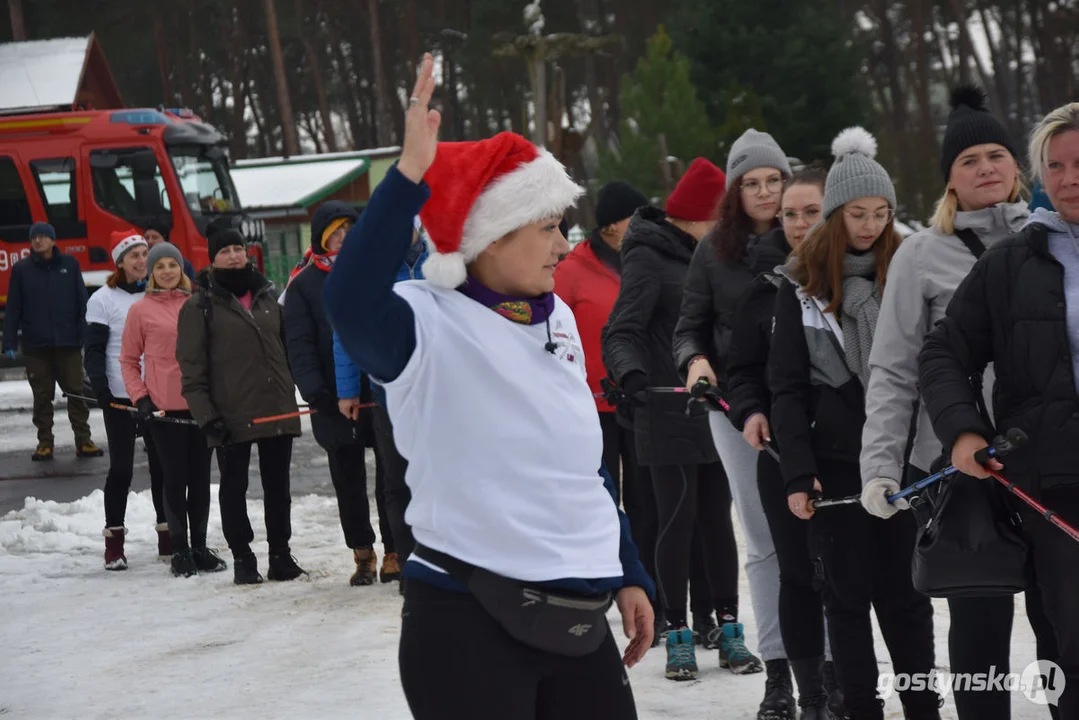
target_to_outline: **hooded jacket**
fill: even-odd
[[[339,218],[346,218],[353,224],[358,220],[359,214],[352,206],[342,201],[330,200],[319,206],[313,214],[311,224],[311,247],[314,254],[319,255],[327,253],[321,243],[323,234],[328,226],[335,220]]]
[[[946,235],[933,227],[914,234],[902,243],[891,261],[870,358],[871,376],[866,399],[867,420],[863,432],[860,466],[863,485],[877,478],[887,478],[902,483],[907,443],[919,398],[918,377],[918,355],[928,333],[943,317],[956,289],[974,266],[975,256],[956,234]],[[988,249],[1019,230],[1029,215],[1026,203],[999,204],[979,211],[957,213],[954,222],[956,230],[969,229]],[[909,463],[926,472],[942,451],[924,407],[919,407],[915,437]],[[991,389],[994,381],[990,369],[985,373],[984,388]]]
[[[785,258],[789,250],[781,229],[777,228],[749,239],[745,256],[738,262],[722,261],[718,258],[710,236],[701,241],[695,250],[686,281],[685,292],[673,342],[675,359],[680,373],[686,374],[689,360],[701,354],[707,357],[721,386],[726,384],[726,370],[731,334],[738,302],[758,274],[752,267],[761,252],[771,252],[763,246],[780,251]],[[780,257],[776,264],[783,264]]]
[[[1005,459],[1007,478],[1034,495],[1045,489],[1079,487],[1079,477],[1074,448],[1079,446],[1079,404],[1069,339],[1064,266],[1049,252],[1050,225],[1038,216],[1015,235],[997,243],[985,253],[956,290],[943,319],[929,334],[919,357],[919,376],[923,397],[932,425],[947,453],[960,435],[969,431],[991,439],[994,429],[986,426],[979,413],[968,377],[993,362],[997,374],[993,392],[995,422],[999,430],[1020,429],[1030,440]]]
[[[285,340],[292,377],[303,399],[318,410],[311,418],[313,433],[317,442],[326,450],[350,443],[355,439],[352,422],[338,411],[335,381],[335,364],[332,328],[324,311],[322,293],[328,272],[311,262],[292,279],[284,299]],[[327,201],[314,212],[311,229],[312,251],[318,255],[325,255],[320,239],[325,230],[334,220],[345,218],[355,222],[359,214],[348,204],[338,201]]]
[[[602,333],[617,299],[621,280],[619,272],[615,268],[601,260],[593,247],[591,237],[588,241],[580,243],[557,266],[554,277],[556,294],[570,307],[575,316],[584,350],[588,383],[596,398],[597,409],[601,412],[614,412],[615,408],[599,395],[602,391],[600,381],[607,375],[602,356]],[[598,242],[603,242],[596,233],[592,233]]]
[[[655,208],[643,206],[632,218],[622,244],[622,283],[602,339],[604,363],[615,383],[622,386],[630,375],[642,372],[650,387],[676,387],[684,385],[672,354],[672,338],[682,304],[683,289],[696,242],[694,238],[666,221],[666,213]],[[632,412],[639,461],[646,465],[694,465],[715,462],[718,458],[706,418],[686,416],[686,396],[682,394],[647,393],[645,404]]]
[[[181,369],[176,358],[176,350],[180,310],[190,297],[190,293],[175,289],[167,291],[149,292],[129,309],[123,333],[119,363],[128,398],[135,402],[148,395],[157,408],[168,411],[180,411],[189,409],[182,393]]]
[[[252,419],[296,412],[295,388],[290,374],[283,336],[282,308],[277,303],[272,283],[256,272],[251,309],[246,309],[235,296],[214,282],[211,268],[206,268],[198,274],[195,294],[184,303],[179,315],[176,354],[182,373],[182,392],[194,418],[201,428],[217,418],[224,420],[232,441],[240,443],[278,436],[300,436],[300,422],[298,417],[255,425]]]

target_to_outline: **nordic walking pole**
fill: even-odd
[[[1005,437],[997,437],[993,444],[977,452],[974,457],[980,464],[984,465],[991,459],[1005,456],[1016,449],[1027,441],[1026,435],[1020,430],[1013,428],[1007,432]],[[887,496],[888,502],[893,504],[896,500],[906,498],[937,482],[955,475],[959,472],[955,466],[950,465],[942,470],[919,481],[897,492]],[[825,500],[820,500],[812,503],[813,509],[852,504],[861,504],[861,495],[852,495],[847,497]]]
[[[162,410],[158,410],[150,415],[152,420],[176,424],[193,425],[197,423],[194,420],[182,418],[172,418],[166,416],[166,412]],[[124,405],[117,403],[109,403],[109,407],[115,409],[131,413],[138,413],[138,409],[132,406]],[[62,393],[63,397],[77,399],[94,403],[101,407],[100,402],[95,398],[91,398],[70,393]]]

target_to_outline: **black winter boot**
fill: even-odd
[[[269,557],[269,567],[267,576],[270,581],[287,581],[292,580],[308,573],[299,567],[295,559],[288,551],[277,554],[271,554]]]
[[[796,714],[796,704],[794,698],[788,661],[783,659],[765,661],[766,678],[765,695],[757,714],[757,720],[795,720]]]
[[[173,575],[177,577],[191,577],[198,575],[198,569],[196,565],[190,549],[184,548],[179,548],[171,555],[171,570]]]
[[[247,553],[239,554],[234,554],[234,583],[238,585],[251,584],[259,584],[263,582],[263,578],[258,570],[257,564],[257,560],[254,554],[249,551]]]
[[[227,570],[227,563],[211,549],[204,547],[193,547],[192,553],[196,566],[200,572],[217,572]]]
[[[704,614],[700,614],[694,613],[692,625],[695,643],[709,650],[713,650],[718,649],[718,645],[713,642],[710,643],[708,639],[712,631],[716,629],[717,625],[716,621],[712,613]]]

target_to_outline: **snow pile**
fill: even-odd
[[[293,499],[293,552],[310,579],[243,587],[232,585],[232,570],[183,580],[171,577],[167,564],[157,560],[154,510],[148,491],[129,495],[126,550],[130,569],[113,574],[102,569],[103,494],[99,491],[67,504],[27,498],[23,508],[0,519],[0,577],[4,577],[2,627],[0,715],[23,718],[237,718],[288,717],[409,719],[396,662],[401,603],[395,584],[350,589],[351,555],[344,546],[334,498],[310,495]],[[642,720],[753,719],[763,691],[764,675],[738,677],[718,668],[715,652],[699,651],[700,680],[679,685],[663,679],[664,650],[657,647],[630,674]],[[1033,639],[1018,598],[1013,666],[1021,668],[1034,657]],[[266,563],[261,502],[248,503],[262,572]],[[947,608],[938,602],[936,616],[938,664],[946,666]],[[1015,719],[1048,717],[1046,710],[1015,696],[1013,704]],[[744,572],[740,589],[749,645],[755,647],[756,637]],[[215,486],[209,532],[210,544],[224,548]],[[887,718],[903,718],[897,698],[888,701]],[[882,671],[891,671],[879,633],[877,645]],[[612,628],[623,646],[619,617],[611,613]],[[950,698],[943,717],[955,718]]]

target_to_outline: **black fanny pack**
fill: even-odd
[[[606,614],[612,602],[611,593],[590,597],[557,594],[531,587],[524,583],[492,573],[417,543],[413,552],[415,556],[444,569],[454,578],[464,584],[481,605],[513,638],[531,647],[565,656],[576,657],[588,655],[596,651],[605,639],[608,629]]]

